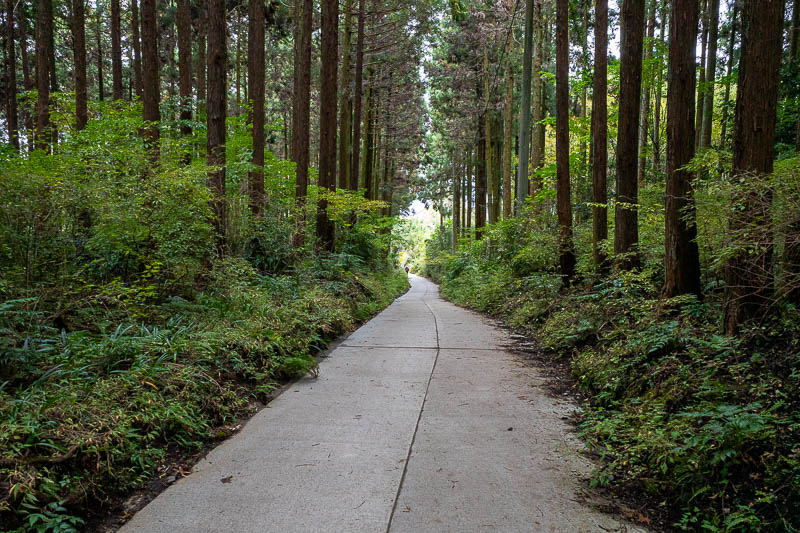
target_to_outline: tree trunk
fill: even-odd
[[[295,49],[293,111],[292,134],[292,157],[296,165],[296,180],[295,194],[297,205],[297,228],[294,240],[295,247],[301,246],[304,240],[305,206],[308,186],[310,115],[310,82],[313,0],[295,0]]]
[[[703,111],[705,94],[706,69],[705,65],[706,61],[709,29],[709,18],[708,13],[710,0],[701,0],[702,4],[701,11],[702,30],[701,37],[701,53],[697,86],[697,107],[695,115],[696,145],[699,149],[702,138],[699,134],[702,130]]]
[[[38,0],[37,5],[36,42],[36,76],[37,80],[36,127],[36,148],[48,151],[51,133],[49,104],[50,84],[49,76],[50,72],[49,65],[50,53],[49,49],[53,27],[52,4],[51,0]]]
[[[452,175],[453,199],[452,203],[453,207],[452,220],[452,251],[455,253],[457,249],[457,243],[460,233],[461,202],[460,179],[459,171],[460,167],[460,162],[455,160],[454,154],[451,155],[452,166],[451,171]]]
[[[365,191],[365,198],[370,199],[374,197],[372,182],[373,154],[372,147],[374,143],[373,115],[374,113],[374,90],[372,86],[373,73],[370,67],[368,75],[368,79],[366,92],[365,113],[364,123],[365,127],[365,131],[363,147],[363,180]]]
[[[607,215],[607,139],[608,135],[607,114],[607,57],[608,5],[607,0],[596,0],[595,43],[595,61],[592,98],[592,172],[593,194],[593,256],[595,265],[603,273],[607,268],[607,259],[605,254],[601,249],[601,243],[608,238]]]
[[[199,12],[197,20],[197,42],[198,54],[197,63],[198,67],[197,72],[197,90],[198,106],[197,113],[199,117],[205,115],[207,92],[207,80],[206,76],[207,58],[207,10],[204,1],[199,7]]]
[[[227,100],[226,95],[226,74],[227,60],[225,0],[207,0],[208,18],[208,44],[207,63],[208,85],[207,120],[207,163],[210,168],[208,173],[207,184],[212,193],[211,206],[214,226],[217,236],[217,251],[220,256],[224,254],[226,209],[225,197],[226,191],[226,160],[225,145]],[[153,0],[143,0],[143,28],[144,26],[144,4]]]
[[[156,13],[156,0],[142,0],[141,7],[142,42],[143,54],[143,118],[146,123],[144,130],[144,138],[152,162],[157,161],[159,154],[159,133],[158,124],[160,117],[159,102],[160,98],[159,81],[159,62],[157,46],[158,25]]]
[[[486,224],[486,147],[484,126],[485,122],[482,117],[479,117],[478,137],[475,166],[475,236],[476,240],[480,240],[483,235],[483,229]],[[479,88],[477,93],[480,94]]]
[[[728,115],[729,117],[730,88],[731,84],[730,79],[734,62],[733,56],[738,12],[738,4],[734,3],[731,19],[730,33],[727,50],[727,55],[726,78],[725,88],[722,106],[722,114],[720,136],[720,148],[724,149],[726,145],[727,137]]]
[[[19,33],[20,49],[20,56],[22,65],[23,79],[23,86],[26,91],[30,91],[34,88],[35,82],[31,73],[31,69],[28,52],[27,21],[25,11],[20,3],[20,7],[17,10],[17,17]],[[24,110],[26,136],[28,141],[28,146],[29,150],[35,149],[34,113]]]
[[[471,147],[467,151],[467,165],[466,188],[466,210],[465,225],[467,236],[470,236],[472,226],[473,204],[472,196],[473,192],[473,173],[475,157],[474,156]]]
[[[177,5],[176,21],[178,37],[178,57],[179,79],[180,111],[179,119],[181,126],[181,135],[188,138],[192,133],[191,123],[192,117],[192,76],[191,53],[192,44],[191,35],[191,17],[189,0],[178,0]],[[189,164],[191,160],[191,150],[187,145],[183,157],[184,164]]]
[[[798,56],[798,42],[800,39],[800,0],[793,0],[792,19],[792,25],[789,36],[790,42],[790,46],[789,55],[790,61],[796,60]]]
[[[653,169],[658,173],[661,169],[661,115],[663,82],[663,68],[662,61],[659,60],[655,90],[655,104],[653,114]],[[665,44],[666,23],[668,16],[668,10],[663,6],[659,34],[660,48],[663,49]]]
[[[320,107],[319,186],[335,192],[336,184],[337,136],[337,80],[338,58],[338,23],[339,7],[338,0],[322,0],[321,7],[321,60]],[[322,249],[328,252],[334,252],[334,224],[327,211],[328,201],[323,197],[318,201],[317,222],[317,235]]]
[[[98,95],[98,100],[102,102],[105,96],[104,91],[103,61],[102,40],[102,22],[101,20],[99,6],[97,6],[95,14],[96,24],[95,28],[96,48]]]
[[[354,85],[353,122],[352,160],[351,167],[350,188],[353,190],[359,190],[359,175],[361,132],[362,98],[363,90],[363,74],[365,14],[365,0],[359,0],[359,6],[357,28],[356,59],[356,64]]]
[[[717,49],[718,33],[720,0],[710,0],[710,7],[711,11],[710,16],[708,54],[706,72],[706,78],[708,86],[703,101],[703,112],[702,131],[697,133],[701,135],[700,146],[706,148],[711,146],[712,125],[713,119],[714,85],[716,73],[717,59]]]
[[[616,168],[617,172],[617,202],[615,212],[615,254],[623,256],[616,261],[620,268],[626,270],[639,266],[638,245],[638,183],[637,179],[638,161],[638,122],[640,109],[644,23],[644,2],[627,1],[622,4],[621,15],[621,45],[618,138],[616,150],[617,160]]]
[[[667,118],[667,172],[665,222],[666,226],[665,241],[665,276],[664,297],[670,298],[678,295],[692,293],[701,297],[700,268],[692,182],[694,172],[684,168],[695,155],[695,130],[693,126],[694,109],[695,59],[696,48],[698,5],[696,0],[673,0],[673,10],[670,29],[669,78],[667,105],[669,112]]]
[[[352,10],[352,0],[346,0],[345,6],[342,60],[340,110],[339,159],[338,187],[342,189],[350,189],[351,181],[350,171],[351,156],[350,152],[351,134],[352,95],[351,82],[351,42]]]
[[[85,23],[85,0],[73,0],[72,19],[73,50],[75,63],[74,68],[76,112],[76,128],[79,132],[84,129],[88,121],[87,71],[86,58]]]
[[[529,160],[529,148],[531,140],[531,91],[533,72],[532,62],[533,58],[533,31],[534,5],[538,0],[526,0],[522,85],[522,89],[519,116],[519,135],[518,164],[516,180],[516,214],[520,215],[530,186],[528,174]],[[538,77],[538,72],[534,73]]]
[[[488,190],[488,221],[491,225],[496,222],[496,213],[494,209],[495,176],[493,170],[492,132],[491,121],[492,114],[489,107],[490,103],[489,67],[488,52],[488,47],[484,44],[483,51],[484,114],[485,128],[485,144],[486,170]]]
[[[263,217],[265,202],[264,192],[265,108],[265,17],[264,0],[250,0],[248,18],[248,91],[252,104],[249,108],[253,143],[252,162],[255,168],[249,172],[250,209],[255,217]]]
[[[6,18],[7,28],[6,42],[7,48],[7,75],[6,79],[7,83],[6,103],[8,132],[10,144],[18,151],[20,150],[17,98],[16,58],[15,51],[14,26],[14,14],[15,0],[7,0],[7,14]]]
[[[778,93],[782,46],[783,0],[754,0],[744,4],[742,15],[742,46],[737,91],[733,156],[733,173],[742,179],[760,184],[773,169]],[[739,244],[747,249],[729,258],[725,268],[727,288],[723,322],[726,333],[733,334],[744,320],[755,317],[767,307],[772,298],[772,259],[773,247],[770,214],[772,195],[765,182],[762,187],[750,187],[734,196],[730,233],[746,241]]]
[[[650,92],[653,86],[653,76],[651,75],[642,91],[642,101],[639,136],[639,155],[638,178],[639,188],[644,185],[646,173],[647,155],[646,157],[648,135],[650,100]],[[656,5],[652,4],[651,13],[647,23],[647,34],[648,40],[646,44],[647,48],[645,53],[644,62],[647,63],[653,55],[653,43],[655,32]],[[649,69],[651,73],[653,69]]]
[[[134,58],[133,63],[134,77],[135,81],[134,86],[134,92],[140,99],[143,95],[143,77],[141,57],[141,46],[139,16],[139,10],[137,0],[131,0],[131,19],[132,45]]]
[[[512,184],[511,180],[512,172],[512,139],[513,117],[513,88],[514,84],[510,54],[512,50],[512,42],[509,38],[506,51],[505,82],[504,123],[503,152],[503,219],[510,218],[512,213],[511,192]]]
[[[560,269],[564,286],[569,287],[575,274],[575,267],[576,261],[572,237],[572,211],[570,190],[569,147],[569,87],[568,80],[569,58],[568,26],[569,5],[568,0],[557,0],[556,59],[556,140],[557,186],[557,215],[559,230],[559,257]]]
[[[241,58],[242,54],[241,45],[241,37],[242,23],[241,6],[237,6],[236,11],[236,50],[234,62],[235,80],[235,107],[233,111],[233,116],[238,116],[241,112]]]
[[[120,6],[120,0],[111,0],[111,39],[112,69],[112,97],[114,101],[123,99],[122,64],[121,33]]]
[[[544,61],[544,53],[545,49],[543,35],[542,0],[531,0],[534,4],[533,22],[534,42],[532,73],[532,116],[533,126],[530,134],[531,140],[530,165],[532,169],[540,168],[544,159],[544,152],[545,126],[541,122],[544,118],[544,97],[545,86],[541,72]],[[531,195],[536,194],[541,188],[540,177],[532,177],[528,182]],[[528,162],[526,159],[525,166],[526,180],[528,175]]]

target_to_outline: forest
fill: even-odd
[[[590,484],[637,504],[637,521],[683,531],[755,532],[800,530],[800,57],[800,0],[291,0],[6,0],[1,8],[0,143],[0,531],[94,531],[131,491],[160,486],[222,440],[293,378],[317,371],[318,358],[332,340],[373,316],[409,288],[404,266],[439,283],[448,301],[494,316],[532,340],[534,358],[565,373],[584,405],[577,432],[599,466]],[[415,216],[421,210],[435,214],[430,224]]]

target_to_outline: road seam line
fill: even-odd
[[[437,346],[436,353],[425,391],[420,409],[408,451],[400,481],[392,507],[386,530],[386,533],[390,533],[396,510],[408,470],[408,467],[415,442],[421,419],[427,399],[431,382],[438,360],[440,352],[439,343],[439,339],[438,322],[435,314],[427,302],[423,299],[424,303],[433,317],[435,326]],[[426,286],[424,297],[428,292]]]

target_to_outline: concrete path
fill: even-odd
[[[439,299],[437,285],[413,275],[410,291],[336,347],[321,364],[319,379],[303,378],[252,418],[240,432],[208,454],[187,478],[180,480],[138,513],[121,531],[125,533],[189,532],[376,533],[468,532],[555,532],[642,531],[586,506],[580,481],[592,467],[578,452],[580,447],[564,420],[575,407],[547,396],[538,372],[502,347],[508,343],[505,334],[481,317]]]

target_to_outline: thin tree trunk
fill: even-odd
[[[670,30],[669,71],[667,131],[667,173],[665,219],[666,228],[665,239],[665,277],[664,296],[668,298],[689,293],[701,296],[699,252],[696,240],[697,234],[692,182],[694,172],[684,168],[695,155],[695,131],[692,121],[695,114],[694,105],[695,61],[698,9],[697,0],[673,0],[673,13]]]
[[[619,267],[626,270],[639,266],[638,245],[638,182],[637,178],[638,162],[638,122],[640,109],[645,2],[633,2],[629,1],[622,4],[621,15],[621,44],[618,139],[616,148],[617,162],[617,200],[615,212],[615,255],[622,256],[618,261]]]
[[[37,80],[36,127],[36,148],[48,151],[51,132],[50,124],[49,97],[50,92],[49,65],[50,54],[49,47],[51,41],[50,36],[53,30],[52,4],[51,0],[39,0],[37,4],[36,47],[36,76]]]
[[[512,40],[509,39],[506,47],[505,82],[504,123],[503,152],[503,218],[507,219],[511,217],[512,211],[511,195],[512,155],[513,102],[513,87],[514,85],[510,54],[512,50]]]
[[[17,18],[19,31],[20,49],[20,56],[22,65],[23,79],[23,86],[26,92],[34,88],[35,82],[31,73],[31,69],[28,52],[27,19],[21,3],[19,9],[17,9]],[[34,113],[24,110],[26,136],[28,143],[28,149],[33,150],[35,146]]]
[[[241,59],[242,55],[241,44],[241,35],[242,23],[241,6],[236,7],[236,50],[234,63],[235,77],[235,93],[236,97],[235,102],[234,115],[239,115],[241,110]]]
[[[714,85],[716,73],[719,14],[720,0],[709,0],[711,12],[709,17],[710,21],[709,30],[708,54],[706,71],[707,89],[703,101],[703,112],[702,131],[697,133],[701,136],[700,146],[706,148],[711,147],[714,95]]]
[[[569,5],[568,0],[557,0],[556,59],[556,142],[557,184],[557,215],[559,230],[559,257],[560,269],[564,286],[569,287],[575,274],[575,267],[576,261],[572,236],[572,210],[570,188],[569,150],[569,86],[568,82],[569,54],[568,25]]]
[[[608,238],[607,215],[607,139],[608,135],[607,114],[607,57],[608,5],[607,0],[597,0],[595,9],[596,13],[595,32],[595,62],[592,98],[592,171],[593,195],[593,252],[594,264],[602,271],[607,270],[607,258],[601,247],[601,243]]]
[[[179,119],[181,126],[181,135],[188,138],[192,133],[192,128],[190,123],[192,119],[192,76],[191,53],[191,18],[189,0],[178,0],[177,5],[176,21],[178,37],[178,57],[179,79],[180,111]],[[184,164],[189,164],[191,160],[191,151],[187,145],[183,160]]]
[[[473,206],[472,193],[473,195],[473,170],[475,166],[474,163],[475,159],[471,148],[469,148],[467,152],[467,165],[466,188],[466,216],[465,225],[467,236],[470,236],[472,226]]]
[[[252,104],[249,108],[253,143],[252,161],[254,169],[249,172],[250,209],[255,217],[263,217],[265,202],[264,192],[265,109],[265,17],[264,0],[250,0],[248,18],[248,77],[249,94]]]
[[[734,2],[734,5],[731,17],[731,24],[727,52],[726,78],[725,89],[722,106],[722,114],[720,136],[720,148],[725,149],[727,138],[727,131],[730,102],[730,95],[731,77],[734,60],[733,56],[738,12],[738,3]]]
[[[351,166],[350,187],[353,190],[359,190],[359,176],[360,154],[362,101],[363,85],[364,36],[365,24],[365,0],[359,0],[359,6],[357,26],[356,59],[354,86],[352,158]]]
[[[292,144],[292,157],[296,164],[296,171],[295,194],[297,205],[297,227],[294,240],[295,247],[301,247],[304,240],[305,208],[308,184],[310,112],[310,82],[313,0],[295,0],[295,54],[294,77],[295,81],[293,103]]]
[[[663,61],[659,60],[656,85],[655,90],[655,104],[653,114],[653,170],[660,173],[661,167],[661,115],[663,82]],[[664,49],[668,14],[667,8],[663,6],[659,33],[660,49]]]
[[[337,0],[321,0],[321,70],[320,93],[320,121],[319,186],[335,192],[336,186],[337,132],[337,90],[339,5]],[[327,211],[328,201],[323,197],[318,201],[317,222],[317,236],[323,249],[331,253],[334,249],[334,224]]]
[[[451,170],[452,178],[452,196],[453,198],[452,203],[453,207],[452,220],[452,251],[455,253],[457,249],[457,243],[460,232],[461,203],[460,178],[459,171],[460,165],[460,161],[455,160],[454,154],[451,155],[452,166]]]
[[[532,77],[540,74],[533,71],[532,61],[533,57],[533,31],[534,5],[538,0],[527,0],[526,4],[523,61],[522,88],[519,116],[519,135],[518,164],[516,180],[516,213],[518,217],[522,212],[522,208],[530,187],[528,171],[529,163],[529,148],[531,140],[531,97]]]
[[[485,144],[486,170],[488,189],[488,220],[489,224],[497,223],[496,213],[494,208],[495,176],[493,170],[492,135],[491,120],[492,114],[489,109],[490,101],[489,69],[488,50],[487,45],[484,45],[483,52],[484,113],[485,129]]]
[[[484,129],[485,125],[485,121],[480,116],[478,132],[479,134],[476,153],[475,170],[475,236],[476,240],[480,240],[483,236],[483,230],[486,224],[486,150],[485,133]]]
[[[541,72],[544,62],[544,49],[542,10],[542,0],[531,0],[534,4],[533,22],[534,42],[532,73],[532,116],[533,126],[530,134],[531,138],[530,167],[534,169],[539,169],[544,159],[544,140],[545,126],[541,122],[544,118],[544,96],[545,86]],[[530,194],[535,195],[541,188],[540,178],[535,176],[528,180]],[[525,164],[526,179],[528,174],[528,162],[526,159]]]
[[[142,0],[141,7],[142,40],[143,56],[143,118],[146,123],[144,130],[144,136],[150,156],[151,161],[155,162],[159,155],[159,133],[158,124],[160,117],[159,102],[160,98],[159,83],[159,62],[157,46],[157,35],[158,29],[156,11],[156,0]]]
[[[651,75],[642,91],[642,100],[639,136],[639,155],[638,178],[639,187],[643,187],[645,180],[647,159],[646,154],[647,148],[650,102],[650,92],[653,86],[653,76]],[[653,43],[655,32],[656,5],[652,3],[651,13],[647,23],[647,34],[648,40],[646,44],[647,47],[644,58],[645,64],[649,61],[653,53]],[[651,73],[653,69],[649,69]]]
[[[207,10],[204,1],[199,7],[197,38],[198,56],[197,63],[198,67],[197,72],[197,90],[198,106],[197,113],[199,117],[205,115],[207,92],[207,78],[206,74],[207,62]]]
[[[143,77],[141,55],[141,46],[139,16],[139,8],[136,0],[131,0],[131,21],[132,45],[134,58],[133,63],[134,77],[135,81],[134,86],[134,91],[137,97],[142,98],[143,94]]]
[[[745,3],[742,15],[742,46],[737,91],[733,156],[733,174],[745,180],[761,183],[773,169],[779,78],[783,37],[782,32],[784,2],[780,0],[755,0]],[[772,263],[773,247],[770,214],[772,195],[766,184],[761,187],[754,187],[733,196],[733,215],[730,221],[730,234],[735,235],[745,234],[747,251],[731,256],[726,263],[726,298],[723,320],[725,333],[734,334],[744,320],[755,317],[766,309],[772,299]]]
[[[698,134],[696,137],[696,145],[699,149],[701,145],[702,138],[699,134],[702,130],[703,112],[705,93],[706,69],[705,65],[706,61],[709,29],[709,20],[708,13],[710,0],[702,0],[701,15],[702,26],[701,41],[701,53],[697,86],[697,108],[695,114],[695,130]]]
[[[95,30],[97,66],[98,100],[102,102],[105,96],[104,91],[103,61],[102,38],[102,23],[100,15],[99,6],[97,6],[95,14],[96,22]]]
[[[224,254],[226,209],[225,197],[226,177],[226,161],[225,144],[227,100],[226,95],[226,73],[227,61],[225,0],[207,0],[208,16],[208,46],[207,63],[208,85],[207,120],[207,163],[209,167],[207,184],[212,193],[211,206],[214,226],[217,236],[217,251],[220,256]],[[144,4],[153,0],[143,0],[143,28],[144,26]],[[145,65],[145,75],[148,70]]]
[[[352,10],[352,0],[345,0],[344,29],[342,56],[340,111],[339,154],[339,160],[338,187],[342,189],[349,189],[351,184],[350,171],[351,156],[350,152],[351,132],[352,95],[351,82],[351,42]]]
[[[88,121],[87,71],[86,58],[85,23],[85,0],[73,0],[72,26],[73,40],[73,49],[75,65],[74,67],[76,112],[76,128],[79,132],[84,129]]]
[[[789,53],[790,61],[796,60],[798,56],[798,42],[800,39],[800,0],[793,0],[792,5],[793,5],[792,14],[792,26],[790,30],[790,48]]]
[[[373,117],[374,111],[374,90],[372,86],[373,73],[370,67],[368,75],[368,79],[366,93],[365,112],[365,116],[364,120],[365,130],[363,150],[363,168],[362,172],[365,191],[365,198],[370,199],[374,197],[372,182],[373,155],[372,148],[374,141]]]
[[[112,97],[114,101],[123,99],[122,64],[121,35],[120,4],[120,0],[111,0],[111,40],[112,70]]]
[[[17,97],[16,57],[15,50],[14,27],[14,12],[15,0],[8,0],[6,17],[7,29],[6,41],[7,49],[7,91],[6,96],[7,120],[9,139],[10,144],[18,151],[20,150]]]

